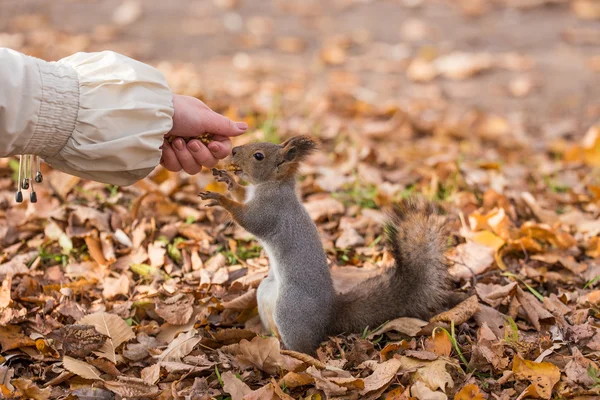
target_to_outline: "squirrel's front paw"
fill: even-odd
[[[211,207],[216,206],[221,204],[221,198],[223,197],[220,193],[210,192],[206,191],[208,192],[200,192],[199,195],[203,200],[210,200],[212,201],[207,204],[206,203],[206,207]]]
[[[215,168],[212,169],[213,176],[214,176],[216,181],[226,183],[230,190],[232,186],[235,182],[234,178],[225,170],[218,170]]]

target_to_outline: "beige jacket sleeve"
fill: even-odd
[[[73,175],[105,183],[120,185],[132,184],[148,175],[159,163],[164,135],[171,130],[173,113],[172,95],[164,77],[157,69],[114,52],[78,53],[57,62],[48,62],[0,47],[0,157],[24,154],[37,155],[54,168]]]

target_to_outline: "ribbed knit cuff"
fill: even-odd
[[[68,65],[38,60],[38,64],[42,86],[42,98],[35,131],[23,154],[33,154],[44,158],[54,156],[62,150],[73,132],[76,124],[79,107],[79,81],[77,73],[74,68]]]

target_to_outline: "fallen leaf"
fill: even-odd
[[[65,369],[83,378],[93,380],[102,380],[100,371],[99,371],[93,366],[83,361],[72,358],[68,356],[64,356],[63,361],[63,365]]]
[[[123,377],[121,376],[119,381],[107,381],[103,383],[105,387],[115,393],[125,398],[155,398],[159,393],[159,388],[153,385],[146,384],[143,380],[139,379]]]
[[[359,392],[363,396],[367,394],[378,390],[389,385],[402,365],[402,362],[398,359],[393,358],[382,363],[378,364],[372,374],[364,378],[364,388]]]
[[[424,383],[420,381],[416,381],[412,386],[410,390],[412,396],[419,400],[447,400],[448,398],[446,394],[437,391],[433,391]]]
[[[314,383],[314,378],[309,374],[303,372],[299,373],[290,371],[281,379],[280,384],[292,389],[298,387],[310,385]]]
[[[2,352],[23,347],[30,346],[35,346],[35,341],[21,333],[21,329],[20,326],[10,325],[5,326],[0,326],[0,344],[2,347]]]
[[[305,207],[313,221],[317,222],[322,221],[331,217],[338,214],[342,214],[345,210],[344,205],[339,201],[329,197],[324,198],[312,200],[304,204]]]
[[[78,321],[77,324],[82,325],[93,325],[97,331],[108,337],[108,338],[99,350],[95,352],[98,356],[106,358],[116,364],[117,362],[116,353],[116,349],[123,343],[136,337],[135,336],[131,328],[127,325],[123,319],[116,315],[103,312],[100,312],[88,315]]]
[[[464,279],[470,279],[472,276],[480,274],[486,271],[494,263],[494,249],[490,247],[470,241],[469,241],[456,247],[454,254],[450,254],[448,258],[455,263],[449,270],[454,277]]]
[[[423,382],[432,390],[442,389],[444,392],[447,388],[451,388],[455,385],[451,375],[446,370],[447,361],[442,359],[438,359],[427,364],[423,367],[418,369],[415,374],[415,378]]]
[[[517,286],[516,297],[524,310],[526,315],[536,330],[541,330],[541,322],[549,324],[553,324],[555,320],[553,316],[542,306],[535,296],[528,292],[524,292],[521,288]]]
[[[62,328],[62,339],[63,349],[66,355],[71,355],[82,358],[103,347],[108,337],[97,331],[94,325],[67,325]]]
[[[516,291],[517,283],[512,281],[510,284],[504,285],[478,283],[475,287],[477,294],[483,301],[487,303],[493,307],[497,307],[501,304],[506,303],[509,298],[514,295]]]
[[[516,379],[521,380],[527,380],[531,382],[531,386],[535,394],[541,398],[546,399],[550,399],[552,395],[552,390],[555,385],[560,379],[561,374],[559,368],[550,362],[544,362],[538,363],[531,361],[525,360],[518,354],[516,354],[513,361],[512,371]]]
[[[160,378],[160,365],[161,364],[158,363],[151,365],[142,369],[141,373],[140,374],[142,379],[146,384],[151,385],[155,385],[158,381]]]
[[[157,357],[160,362],[180,362],[183,357],[190,353],[193,349],[202,339],[196,334],[198,333],[194,328],[188,332],[181,334],[171,341],[166,349]]]
[[[242,400],[245,395],[252,392],[252,389],[230,371],[227,371],[221,375],[223,383],[223,389],[225,392],[230,394],[232,400]]]
[[[169,297],[164,300],[157,299],[155,302],[155,312],[167,322],[173,325],[184,325],[189,322],[193,313],[194,295],[185,295],[180,293],[174,296]]]
[[[276,373],[283,364],[283,359],[280,353],[280,345],[279,340],[274,337],[263,338],[258,336],[249,341],[244,339],[240,341],[238,349],[238,359],[242,362],[253,366],[270,374]]]
[[[130,282],[129,277],[125,274],[120,274],[119,278],[115,278],[109,277],[105,278],[103,284],[103,290],[102,294],[104,298],[108,299],[112,299],[120,295],[126,296],[129,294]]]
[[[449,323],[454,322],[455,325],[459,325],[467,321],[474,315],[479,311],[479,304],[477,296],[471,296],[456,306],[449,310],[441,313],[431,318],[430,322],[447,322]]]
[[[412,337],[416,335],[428,322],[414,318],[402,317],[390,321],[375,331],[371,332],[367,338],[371,339],[383,333],[391,331],[396,331],[407,335]]]
[[[579,350],[575,346],[573,349],[573,357],[565,367],[564,372],[569,382],[576,385],[581,385],[585,387],[590,387],[594,385],[595,381],[588,372],[590,368],[598,370],[598,365],[589,359],[583,356]]]
[[[45,400],[49,399],[51,395],[52,389],[50,388],[41,389],[30,380],[23,378],[12,379],[11,383],[20,393],[28,399],[41,400]]]
[[[441,356],[449,357],[451,353],[452,349],[452,343],[446,333],[440,330],[435,330],[432,334],[431,338],[427,338],[425,342],[425,349],[434,353]]]
[[[461,390],[455,395],[454,400],[485,400],[486,398],[479,388],[476,384],[468,384],[461,388]]]

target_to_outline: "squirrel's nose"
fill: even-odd
[[[235,156],[237,151],[238,151],[239,147],[240,146],[237,146],[233,148],[232,151],[232,155]]]

